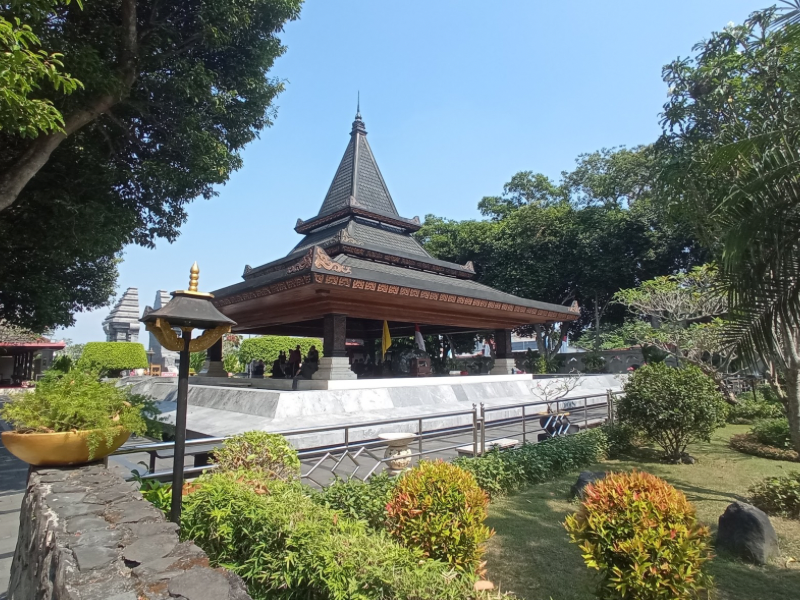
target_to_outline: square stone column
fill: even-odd
[[[325,314],[323,325],[323,357],[320,358],[318,370],[312,374],[312,379],[319,380],[340,380],[357,379],[357,375],[351,370],[346,351],[346,314]]]
[[[512,374],[515,363],[513,356],[511,337],[511,330],[503,329],[495,330],[495,344],[496,352],[494,366],[490,372],[491,375]]]

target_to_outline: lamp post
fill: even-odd
[[[153,357],[155,353],[151,346],[146,353],[148,357],[148,374],[152,376]]]
[[[232,328],[236,323],[217,310],[211,302],[212,294],[198,291],[199,268],[195,262],[190,271],[191,275],[189,289],[172,292],[172,299],[163,307],[157,310],[146,310],[140,321],[144,323],[147,331],[151,332],[162,346],[173,351],[179,351],[179,368],[172,489],[170,520],[180,526],[185,453],[187,405],[190,358],[190,352],[198,352],[206,350]],[[194,328],[204,330],[203,334],[195,339],[191,339]],[[178,328],[181,332],[180,337],[176,331]]]

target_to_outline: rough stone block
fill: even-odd
[[[188,600],[219,600],[228,599],[230,586],[225,576],[211,569],[193,568],[179,575],[171,580],[168,587],[170,594],[174,596],[182,596]]]
[[[73,551],[80,571],[83,572],[105,566],[118,558],[118,553],[108,548],[87,546],[77,546]]]
[[[777,535],[768,517],[764,512],[752,505],[737,501],[729,505],[719,519],[719,523],[716,544],[717,548],[730,553],[746,561],[762,565],[766,564],[770,558],[779,555],[779,549]]]

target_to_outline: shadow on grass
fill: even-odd
[[[498,532],[490,543],[487,555],[489,578],[504,591],[512,591],[525,600],[592,600],[596,581],[583,562],[578,548],[569,542],[569,537],[562,524],[566,515],[575,511],[578,505],[566,500],[574,475],[550,483],[533,487],[512,497],[499,499],[492,503],[488,524]]]
[[[498,533],[490,542],[487,557],[489,578],[506,591],[512,591],[525,600],[592,600],[597,582],[596,573],[585,566],[578,548],[570,542],[562,524],[566,515],[576,511],[579,505],[568,500],[569,489],[578,474],[572,474],[548,483],[534,486],[521,493],[494,501],[490,508],[489,524]],[[661,463],[658,451],[651,449],[590,467],[585,470],[614,471],[643,470],[663,478],[684,492],[697,509],[701,521],[716,531],[718,518],[730,502],[746,499],[746,491],[753,481],[782,472],[787,465],[741,454],[729,448],[726,440],[740,428],[731,428],[718,432],[712,442],[692,445],[690,453],[700,461],[695,465],[674,465]],[[800,600],[800,567],[789,562],[790,555],[800,559],[800,529],[796,523],[774,518],[773,522],[781,539],[782,559],[764,567],[756,567],[725,556],[714,557],[709,568],[715,579],[715,589],[709,597],[713,600]]]

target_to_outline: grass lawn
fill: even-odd
[[[497,533],[489,544],[487,555],[489,578],[504,591],[512,591],[523,600],[593,600],[596,581],[594,572],[585,567],[578,548],[570,543],[562,524],[565,516],[577,509],[577,503],[568,500],[569,489],[576,479],[577,473],[508,497],[495,500],[490,507],[488,523]],[[640,469],[661,477],[684,492],[697,509],[700,520],[716,531],[718,518],[732,500],[746,500],[748,486],[764,477],[783,474],[800,468],[799,464],[748,456],[732,450],[726,444],[732,435],[749,431],[749,426],[729,426],[716,433],[711,442],[690,447],[688,452],[699,460],[696,465],[668,465],[659,463],[654,453],[643,453],[635,459],[608,461],[588,469],[600,471]],[[800,561],[800,522],[770,516],[779,538],[782,557],[766,567],[755,567],[739,561],[717,557],[710,564],[717,588],[711,597],[717,600],[781,600],[800,599],[800,564],[793,559]]]

